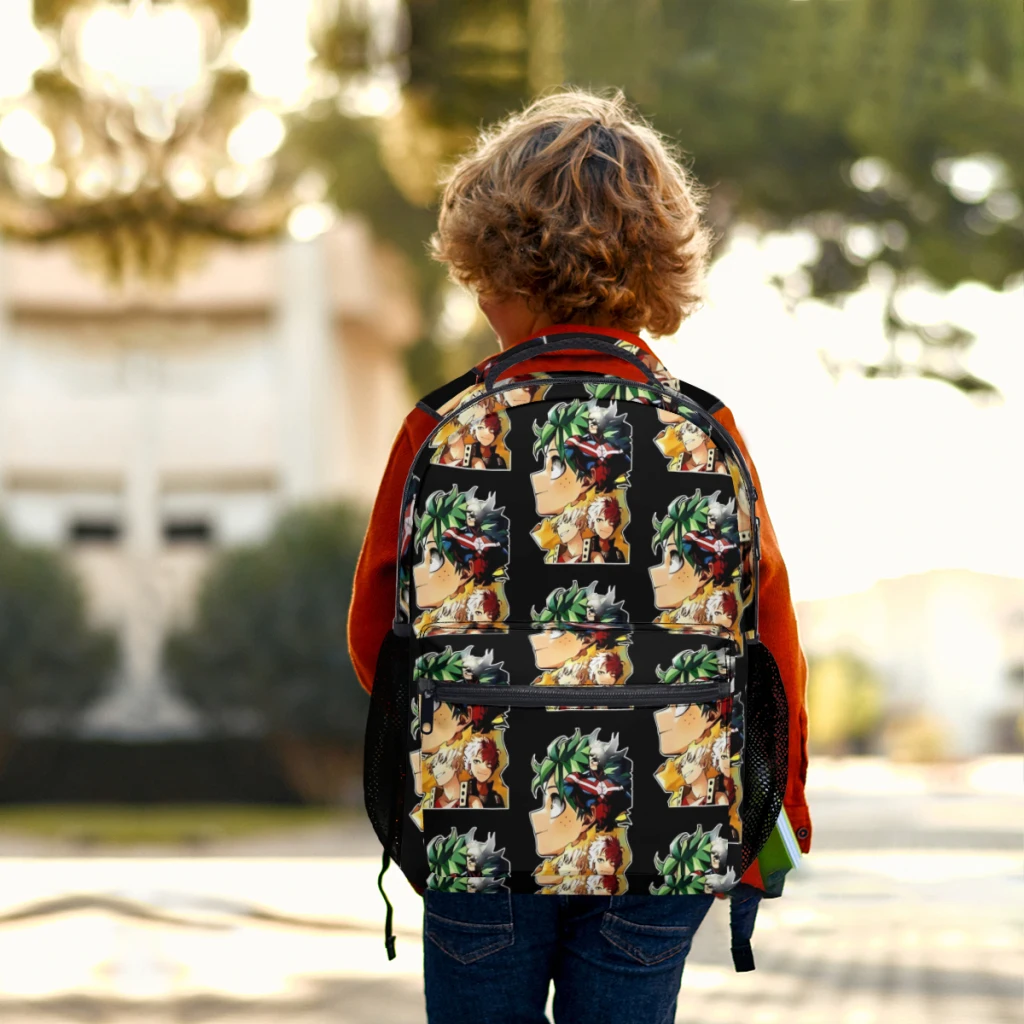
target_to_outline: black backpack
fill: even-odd
[[[758,528],[753,481],[735,440],[710,414],[719,404],[713,396],[670,377],[663,365],[639,347],[582,330],[523,342],[417,403],[439,421],[415,457],[404,491],[394,625],[378,656],[366,735],[364,781],[367,812],[384,849],[383,871],[393,859],[415,887],[482,897],[498,891],[570,895],[729,893],[749,900],[761,892],[739,882],[777,823],[787,776],[787,702],[777,668],[757,632]],[[642,371],[646,382],[581,371],[505,374],[538,352],[580,348],[620,359]],[[750,910],[732,939],[737,969],[749,969]],[[389,903],[386,942],[394,956]]]

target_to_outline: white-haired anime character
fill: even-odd
[[[422,807],[427,808],[455,808],[466,807],[468,799],[467,783],[459,781],[459,774],[463,766],[463,755],[460,747],[453,745],[444,745],[431,756],[426,764],[436,783],[425,795]]]
[[[486,841],[475,840],[475,827],[466,835],[466,871],[468,890],[475,893],[490,892],[504,887],[504,882],[508,875],[509,865],[504,856],[505,849],[496,849],[495,833],[489,833]]]
[[[736,873],[733,867],[726,868],[729,844],[726,838],[716,834],[712,840],[710,846],[711,861],[709,873],[704,877],[705,891],[711,893],[720,893],[728,891],[737,885]]]
[[[569,847],[555,860],[555,869],[560,876],[576,876],[584,873],[587,850],[583,847]]]

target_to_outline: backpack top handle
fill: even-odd
[[[600,354],[617,358],[634,366],[643,373],[647,381],[657,387],[662,385],[652,370],[636,355],[606,340],[601,336],[582,333],[560,333],[542,337],[518,344],[496,356],[488,368],[484,384],[488,390],[494,387],[498,377],[517,364],[536,357],[544,352],[575,349],[593,351]]]

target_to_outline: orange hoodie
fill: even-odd
[[[393,444],[373,508],[356,569],[347,627],[349,652],[362,687],[371,691],[377,654],[394,618],[396,586],[396,556],[404,486],[417,451],[438,422],[425,411],[414,408],[405,420]],[[811,824],[804,791],[807,767],[806,662],[800,646],[786,569],[765,503],[761,481],[730,410],[723,405],[711,414],[732,435],[747,462],[758,496],[754,513],[760,518],[761,553],[759,587],[759,628],[761,639],[774,655],[784,683],[789,706],[789,773],[784,805],[802,851],[810,852]],[[517,365],[517,372],[583,369],[643,381],[639,371],[617,359],[594,353],[570,351],[538,355]],[[586,326],[583,330],[629,341],[646,351],[652,351],[640,337],[627,331]],[[545,328],[543,335],[581,329],[578,324]],[[756,862],[743,880],[760,885]]]

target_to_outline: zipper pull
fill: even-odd
[[[428,686],[423,692],[421,696],[421,718],[420,729],[421,735],[428,735],[432,732],[433,726],[434,706],[434,691]]]

